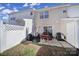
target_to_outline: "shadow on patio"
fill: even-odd
[[[72,48],[66,48],[54,46],[52,46],[45,45],[41,47],[38,51],[36,55],[39,56],[72,56],[77,55],[76,52],[77,51]]]

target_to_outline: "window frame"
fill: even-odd
[[[11,17],[11,20],[15,20],[16,18],[15,17]]]
[[[40,19],[44,19],[49,18],[49,11],[44,11],[40,12]]]

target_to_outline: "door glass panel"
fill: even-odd
[[[44,28],[44,32],[47,32],[52,34],[52,26],[45,26]]]

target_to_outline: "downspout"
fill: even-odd
[[[33,18],[31,19],[33,19],[33,23],[32,34],[34,35],[36,32],[36,27],[35,18],[36,16],[34,12]]]

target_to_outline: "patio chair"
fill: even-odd
[[[58,32],[57,34],[56,32],[56,39],[59,41],[64,41],[65,38],[66,40],[66,36],[62,33]]]
[[[28,34],[26,38],[27,41],[33,41],[34,37],[32,34]]]

